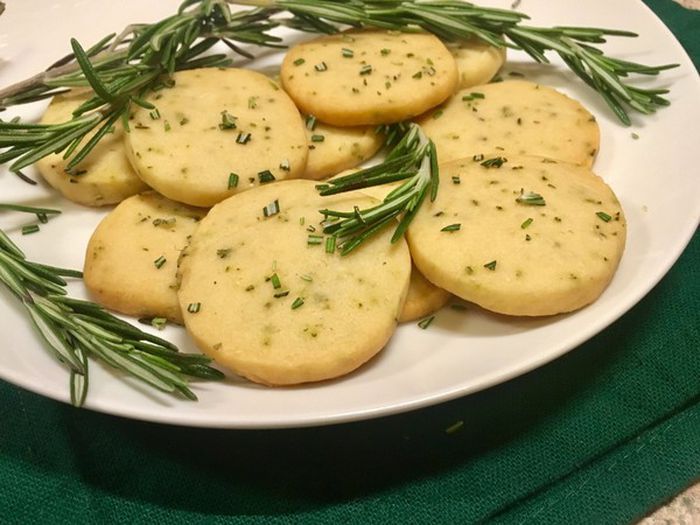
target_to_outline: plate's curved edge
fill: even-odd
[[[219,419],[207,417],[183,418],[168,410],[152,411],[117,406],[89,399],[84,408],[95,412],[149,422],[181,426],[207,428],[247,429],[310,427],[339,424],[394,415],[435,405],[480,391],[527,373],[554,360],[575,348],[615,322],[646,296],[661,280],[678,260],[692,239],[700,223],[700,202],[696,202],[695,222],[688,221],[681,230],[671,251],[673,255],[657,267],[653,276],[644,285],[618,305],[610,315],[591,325],[588,330],[575,335],[551,352],[544,355],[537,355],[529,361],[505,368],[483,377],[479,383],[463,387],[452,387],[432,394],[389,406],[381,406],[330,414],[325,414],[271,421],[265,420],[231,421],[223,422]],[[0,378],[20,388],[66,404],[70,403],[70,396],[58,394],[39,381],[28,383],[0,369]],[[665,24],[644,2],[638,1],[644,7],[646,16],[650,16],[673,45],[683,65],[691,71],[695,71],[695,66],[684,48]],[[692,78],[700,94],[700,75]]]

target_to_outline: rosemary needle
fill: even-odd
[[[433,200],[437,197],[438,180],[437,157],[434,145],[427,138],[417,124],[402,124],[381,129],[396,143],[382,164],[358,171],[352,174],[330,180],[316,187],[323,196],[404,180],[402,184],[388,194],[381,204],[364,210],[356,208],[350,212],[324,209],[319,212],[325,216],[324,233],[333,235],[337,242],[341,255],[346,255],[391,224],[400,219],[391,240],[395,242],[402,237],[427,195]],[[329,219],[340,219],[329,223]]]

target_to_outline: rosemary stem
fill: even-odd
[[[275,0],[226,0],[229,4],[260,7],[264,8],[269,7],[275,7],[276,5]]]
[[[12,98],[29,90],[46,86],[48,82],[56,78],[80,71],[80,65],[76,62],[69,63],[40,73],[4,88],[0,89],[0,108],[4,108]],[[114,58],[115,52],[111,51],[104,51],[91,58],[91,62],[95,63],[106,58]]]

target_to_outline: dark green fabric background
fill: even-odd
[[[700,319],[698,315],[700,242],[697,236],[665,279],[629,313],[598,336],[562,358],[538,370],[490,390],[432,408],[384,419],[324,428],[274,431],[222,431],[177,428],[131,421],[74,409],[0,382],[0,523],[230,523],[234,522],[275,523],[357,522],[362,523],[467,523],[484,520],[505,523],[624,523],[633,521],[700,478]],[[660,14],[698,63],[700,55],[700,14],[681,9],[669,0],[646,1]],[[465,421],[462,430],[449,435],[444,430],[457,420]]]

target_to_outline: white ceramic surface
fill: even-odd
[[[652,64],[679,62],[682,67],[665,73],[656,83],[670,87],[672,106],[646,118],[634,114],[634,128],[624,128],[616,122],[602,101],[554,59],[554,66],[536,66],[524,55],[510,52],[508,69],[525,73],[527,77],[558,88],[583,102],[599,119],[603,144],[594,169],[613,187],[622,202],[629,223],[628,246],[617,275],[602,297],[594,304],[574,314],[539,320],[508,319],[471,308],[465,311],[443,310],[427,331],[413,325],[401,326],[389,345],[377,358],[348,377],[332,382],[295,388],[268,389],[233,378],[226,382],[194,385],[200,400],[197,404],[154,393],[134,382],[117,380],[113,373],[97,365],[93,366],[87,408],[139,419],[192,426],[242,428],[318,425],[380,416],[434,404],[497,384],[556,358],[605,328],[642,298],[670,268],[694,233],[700,217],[700,159],[697,128],[700,121],[700,82],[694,66],[666,27],[639,0],[589,1],[584,7],[577,1],[524,0],[519,9],[531,15],[533,25],[585,25],[628,29],[640,33],[637,39],[613,39],[604,47],[611,55]],[[0,86],[20,80],[53,62],[68,50],[68,39],[74,36],[87,45],[131,22],[153,21],[175,10],[176,2],[24,0],[10,3],[0,20]],[[33,259],[55,265],[80,268],[90,233],[104,213],[70,204],[44,186],[29,187],[2,168],[0,172],[0,201],[60,207],[65,213],[42,228],[42,233],[22,237],[18,228],[27,217],[5,213],[0,216],[0,227],[7,229]],[[39,343],[21,309],[4,288],[0,292],[0,378],[43,395],[63,401],[68,400],[68,376]],[[40,116],[44,102],[10,110],[2,118],[18,115],[28,119]],[[186,350],[194,350],[181,329],[169,327],[163,334]],[[262,68],[279,62],[282,55],[265,51],[264,58],[248,66]],[[508,8],[512,0],[491,0],[482,4]],[[85,296],[81,283],[71,284],[72,295]]]

